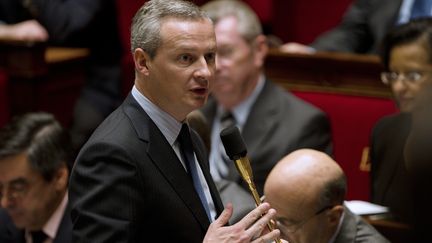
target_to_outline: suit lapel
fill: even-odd
[[[171,146],[155,124],[130,94],[126,99],[124,105],[125,113],[129,116],[134,127],[140,139],[148,143],[147,153],[149,157],[160,171],[183,202],[189,209],[191,213],[201,225],[204,231],[209,227],[209,221],[206,212],[202,205],[198,195],[195,191],[192,181],[190,177],[185,170]]]
[[[277,119],[273,119],[272,117],[277,114],[279,109],[277,105],[270,102],[275,100],[271,98],[272,94],[273,84],[267,80],[266,81],[262,91],[253,105],[251,109],[248,117],[242,131],[242,135],[247,146],[250,157],[256,157],[252,155],[255,151],[259,151],[262,143],[265,143],[266,139],[266,135],[271,128],[275,126]]]

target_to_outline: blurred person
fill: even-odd
[[[297,53],[312,53],[316,51],[329,51],[340,52],[363,53],[378,54],[381,42],[387,32],[394,26],[405,23],[412,19],[429,16],[432,15],[432,0],[355,0],[345,13],[341,22],[339,25],[317,37],[315,41],[309,45],[305,45],[293,42],[287,43],[281,47],[282,51]]]
[[[0,39],[5,39],[27,41],[47,41],[49,45],[80,47],[88,48],[90,52],[86,65],[86,80],[74,108],[71,135],[74,150],[78,151],[93,131],[105,117],[119,105],[122,97],[121,88],[121,77],[120,60],[122,52],[117,25],[116,0],[25,0],[0,0]]]
[[[289,154],[277,163],[269,175],[265,184],[265,201],[270,203],[277,211],[276,217],[277,225],[281,232],[281,237],[291,243],[348,243],[359,242],[382,243],[388,241],[360,217],[352,213],[343,203],[347,187],[344,173],[337,163],[324,153],[309,149],[300,149]]]
[[[217,47],[216,70],[214,86],[211,99],[202,109],[212,129],[211,138],[210,166],[212,175],[215,180],[225,179],[233,181],[247,188],[236,169],[233,162],[227,158],[219,136],[221,130],[229,125],[234,124],[239,127],[248,149],[255,181],[258,192],[262,195],[264,182],[268,174],[277,161],[289,152],[299,148],[313,148],[331,154],[332,150],[330,127],[329,121],[323,112],[276,85],[266,78],[264,72],[264,63],[268,50],[266,38],[262,33],[262,29],[258,18],[251,8],[241,1],[221,0],[215,0],[203,5],[202,9],[207,12],[215,24]]]
[[[413,206],[411,186],[403,154],[403,150],[411,125],[411,113],[415,99],[424,86],[431,81],[432,64],[431,60],[432,50],[432,18],[414,20],[406,24],[398,26],[386,36],[383,43],[382,60],[386,71],[381,76],[383,82],[390,86],[396,102],[401,112],[393,115],[387,116],[378,121],[372,130],[370,155],[371,165],[371,198],[372,202],[389,207],[397,220],[410,224],[413,219]]]
[[[432,83],[427,83],[417,96],[414,102],[412,113],[412,122],[410,130],[404,150],[405,163],[411,180],[413,201],[415,206],[413,211],[413,223],[415,242],[428,242],[430,238],[430,221],[432,217],[432,210],[430,206],[432,203],[431,195],[432,191],[430,186],[432,182],[432,155],[430,147],[432,139],[432,110],[430,107],[432,100]]]
[[[28,113],[14,119],[0,130],[0,199],[1,203],[0,212],[0,242],[15,243],[23,242],[44,243],[67,243],[72,242],[72,224],[69,213],[67,190],[71,148],[68,134],[60,125],[51,114],[43,113]]]
[[[280,234],[278,230],[262,233],[263,228],[276,213],[268,204],[263,204],[251,212],[238,223],[231,226],[225,226],[232,215],[232,205],[223,210],[223,206],[209,171],[205,147],[197,133],[190,129],[185,120],[187,115],[204,104],[213,85],[216,60],[216,41],[212,22],[199,8],[190,2],[177,0],[153,0],[145,3],[136,13],[131,25],[131,44],[135,67],[135,85],[123,104],[104,120],[80,151],[71,175],[69,195],[71,201],[74,242],[234,242],[267,242]]]

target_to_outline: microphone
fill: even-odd
[[[251,167],[250,162],[247,156],[247,148],[238,128],[234,125],[228,127],[221,131],[220,135],[222,143],[225,149],[227,155],[230,159],[234,161],[236,167],[239,173],[243,179],[247,184],[250,191],[254,199],[256,206],[260,205],[261,203],[260,197],[257,191],[255,184],[253,180],[253,173]],[[271,231],[275,228],[275,223],[272,219],[267,225],[268,229]],[[281,243],[281,239],[277,238],[274,240],[278,243]]]

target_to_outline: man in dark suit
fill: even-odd
[[[202,7],[214,21],[218,48],[215,87],[212,94],[213,96],[202,110],[212,127],[212,147],[210,157],[210,164],[213,177],[217,180],[224,178],[241,184],[241,178],[231,161],[227,161],[224,150],[221,146],[219,134],[227,120],[239,127],[248,149],[255,181],[259,193],[262,193],[265,180],[268,174],[277,161],[290,152],[299,148],[312,148],[330,153],[332,149],[329,122],[324,113],[277,86],[265,78],[263,68],[268,47],[256,14],[244,3],[240,1],[211,1]],[[224,119],[228,115],[230,119]]]
[[[51,45],[82,47],[88,48],[90,52],[86,65],[86,81],[75,105],[72,124],[71,135],[72,142],[75,150],[79,150],[100,122],[120,104],[122,98],[120,60],[122,52],[117,26],[115,0],[18,0],[0,0],[0,38],[7,39],[29,41],[47,41]]]
[[[395,26],[407,22],[411,19],[427,16],[431,16],[432,10],[432,2],[428,0],[368,0],[355,0],[345,14],[342,21],[339,25],[318,37],[314,42],[307,46],[296,43],[288,43],[282,46],[282,51],[293,52],[309,53],[315,50],[324,51],[351,52],[356,53],[378,53],[381,42],[387,32]],[[422,5],[425,2],[430,4]]]
[[[59,124],[52,115],[44,113],[30,113],[17,118],[0,130],[0,198],[1,202],[0,215],[0,242],[17,243],[33,242],[68,243],[72,242],[72,224],[70,217],[68,205],[67,188],[69,172],[68,165],[70,158],[70,141],[67,133]]]
[[[432,80],[430,74],[432,70],[430,57],[432,43],[428,40],[432,39],[432,18],[414,20],[397,27],[384,38],[382,58],[386,71],[381,76],[383,82],[390,86],[396,102],[402,113],[385,117],[378,121],[372,132],[370,157],[371,161],[371,196],[372,202],[390,207],[396,218],[407,223],[411,223],[413,214],[413,207],[411,184],[403,154],[405,144],[411,125],[411,113],[415,99],[424,86]]]
[[[176,1],[155,0],[147,2],[139,9],[134,18],[131,29],[131,43],[135,66],[135,85],[123,104],[108,117],[96,130],[80,152],[71,176],[69,196],[71,200],[74,242],[222,242],[228,239],[233,242],[254,242],[267,241],[279,235],[278,229],[260,236],[263,227],[276,213],[268,204],[263,204],[233,226],[223,226],[228,222],[233,208],[229,206],[224,210],[210,173],[204,145],[195,132],[184,122],[187,114],[203,105],[213,84],[213,78],[215,69],[216,43],[213,25],[208,17],[198,7],[187,1]]]
[[[324,153],[309,149],[302,149],[291,153],[282,159],[272,170],[265,184],[265,200],[277,209],[276,219],[281,233],[281,237],[291,243],[351,243],[355,242],[380,243],[389,242],[370,225],[343,205],[344,198],[346,194],[346,179],[344,173],[337,163]]]

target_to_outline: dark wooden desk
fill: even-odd
[[[344,53],[336,53],[320,52],[312,55],[306,54],[295,54],[283,53],[277,50],[271,50],[266,60],[266,72],[267,76],[277,83],[290,90],[299,91],[314,91],[340,94],[373,97],[391,97],[390,89],[380,82],[380,73],[383,69],[378,56],[372,55],[360,55]]]
[[[88,50],[80,48],[71,48],[49,47],[42,43],[35,43],[4,41],[0,41],[0,53],[1,57],[0,66],[6,71],[8,78],[8,96],[9,110],[12,116],[21,113],[33,111],[44,111],[53,113],[64,125],[69,125],[72,117],[73,110],[73,106],[84,82],[85,70],[85,62],[88,55]]]
[[[413,237],[412,236],[412,230],[410,226],[405,224],[388,219],[374,219],[373,217],[369,216],[364,216],[363,218],[369,223],[372,225],[391,242],[394,243],[408,243],[412,242]]]

